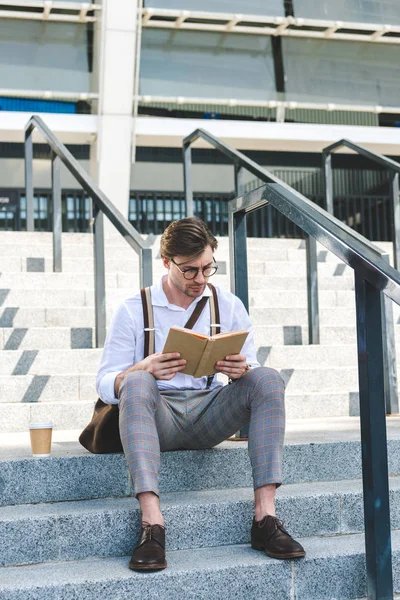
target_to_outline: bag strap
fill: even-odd
[[[153,309],[151,301],[151,296],[150,287],[141,289],[141,294],[144,325],[144,358],[155,352],[155,333]],[[210,328],[211,336],[220,332],[220,317],[217,293],[215,287],[211,284],[207,284],[212,292],[210,299],[210,315],[211,319]],[[198,303],[190,318],[185,325],[185,328],[192,329],[200,316],[207,302],[209,297],[203,297]]]

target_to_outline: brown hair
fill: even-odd
[[[166,229],[163,234],[160,241],[160,255],[170,259],[178,255],[191,257],[195,257],[203,253],[207,246],[211,246],[213,252],[217,248],[218,242],[205,223],[200,219],[196,217],[188,217],[186,218],[172,222]]]

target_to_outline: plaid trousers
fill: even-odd
[[[155,377],[144,371],[131,372],[123,380],[119,395],[120,418],[119,422],[122,444],[136,495],[149,490],[159,495],[158,483],[160,459],[160,451],[211,448],[228,438],[250,421],[248,447],[255,489],[268,484],[281,484],[282,461],[285,424],[284,383],[279,373],[271,368],[260,367],[252,369],[232,384],[212,390],[189,390],[159,391]]]

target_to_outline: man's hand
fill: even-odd
[[[158,380],[170,380],[180,371],[186,366],[186,360],[180,358],[180,353],[168,353],[164,354],[160,352],[149,356],[135,365],[131,370],[143,370],[153,375]]]
[[[215,366],[217,371],[222,373],[228,376],[231,380],[239,379],[242,375],[248,371],[248,369],[245,356],[240,354],[232,355],[226,356],[224,361],[218,361]]]
[[[145,371],[153,375],[157,380],[171,380],[176,374],[184,368],[186,364],[186,360],[180,358],[180,353],[168,353],[164,354],[160,352],[151,355],[142,360],[118,375],[115,380],[114,389],[115,397],[118,399],[119,389],[123,379],[128,373],[140,370]]]

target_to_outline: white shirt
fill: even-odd
[[[114,385],[116,376],[144,358],[144,324],[141,295],[137,294],[133,297],[123,301],[114,315],[108,331],[96,381],[97,394],[106,403],[115,405],[118,401],[114,394]],[[155,332],[155,352],[161,352],[171,326],[184,327],[194,310],[198,301],[204,296],[211,296],[211,290],[206,286],[203,295],[195,299],[187,309],[169,303],[163,288],[161,279],[158,284],[151,285],[151,295],[153,308]],[[249,316],[241,300],[231,293],[222,290],[216,286],[220,311],[221,333],[239,330],[248,330],[249,334],[241,352],[246,358],[248,364],[252,367],[260,366],[257,360],[253,337],[253,330]],[[160,390],[188,389],[206,389],[208,377],[196,378],[178,372],[171,380],[156,380]],[[208,301],[192,330],[208,335],[210,334],[210,309]],[[211,388],[219,387],[224,384],[215,376]]]

